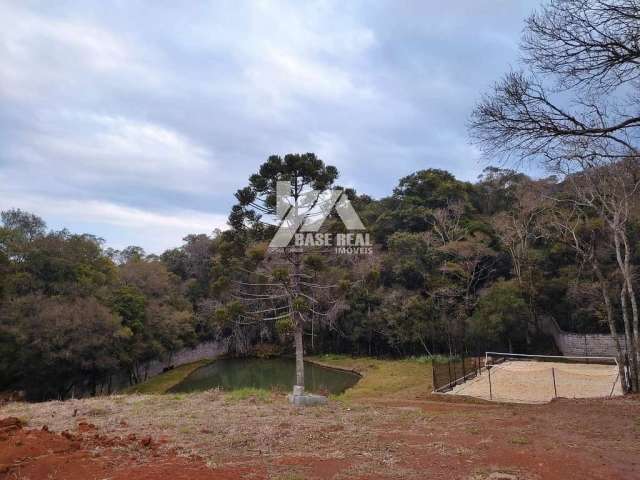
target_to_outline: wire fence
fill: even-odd
[[[449,391],[457,385],[461,384],[480,375],[484,367],[485,357],[482,355],[468,355],[465,354],[435,359],[432,364],[433,386],[433,390],[437,392],[444,392]]]

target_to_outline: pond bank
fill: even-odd
[[[295,382],[295,358],[282,356],[265,359],[249,357],[239,358],[223,358],[209,364],[197,370],[167,392],[170,393],[188,393],[198,391],[204,391],[217,388],[229,392],[241,389],[259,389],[284,393],[291,391]],[[305,379],[305,389],[309,392],[324,394],[339,394],[352,387],[361,379],[360,375],[340,369],[329,367],[312,362],[305,361],[304,367]]]
[[[216,360],[214,359],[202,359],[197,361],[185,364],[162,373],[161,373],[146,381],[127,388],[121,393],[130,394],[163,394],[182,381],[196,370]]]
[[[330,369],[343,371],[358,375],[360,379],[355,385],[344,392],[333,397],[340,400],[353,400],[368,397],[418,399],[425,399],[431,393],[431,364],[410,360],[384,360],[366,357],[354,357],[328,354],[324,355],[306,357],[305,362]],[[166,393],[198,369],[216,361],[216,359],[204,359],[196,362],[189,363],[158,375],[147,381],[127,389],[122,393],[138,393],[161,394]]]

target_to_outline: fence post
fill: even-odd
[[[463,382],[464,382],[466,375],[466,371],[465,367],[466,355],[465,357],[463,353],[461,360],[462,360],[462,376]]]
[[[492,390],[491,373],[491,368],[486,369],[488,370],[489,385],[490,395],[490,400],[492,400]]]
[[[451,373],[451,359],[449,355],[448,360],[448,366],[449,382],[448,382],[450,387],[452,382]]]
[[[557,394],[556,380],[555,373],[555,369],[556,368],[552,367],[552,372],[554,391],[555,397],[553,398],[557,398],[558,395]]]
[[[457,385],[457,381],[459,377],[457,370],[457,363],[455,359],[454,358],[453,365],[453,380],[456,385]]]

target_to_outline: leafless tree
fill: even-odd
[[[633,282],[633,249],[628,236],[632,211],[638,200],[638,143],[640,132],[638,85],[640,70],[640,3],[636,0],[553,0],[528,19],[522,43],[523,59],[528,72],[511,72],[495,85],[493,91],[484,97],[472,113],[470,124],[471,135],[481,146],[486,154],[499,154],[508,159],[514,157],[542,162],[552,173],[560,175],[572,183],[577,201],[595,211],[608,228],[622,282],[620,296],[621,308],[632,366],[640,362],[640,338],[637,300]]]
[[[529,17],[522,45],[526,61],[539,71],[553,75],[558,75],[562,86],[568,88],[582,86],[605,92],[628,82],[638,79],[637,65],[640,58],[640,44],[637,40],[640,35],[640,3],[636,0],[594,0],[560,1],[555,0],[539,12]]]
[[[535,305],[535,294],[533,262],[531,256],[531,245],[542,236],[542,224],[545,212],[549,207],[548,193],[551,186],[548,180],[533,181],[529,180],[518,184],[515,190],[514,201],[511,208],[492,217],[491,221],[494,231],[509,254],[512,264],[514,274],[522,291],[527,297],[529,316],[529,326],[537,326],[537,321]]]
[[[637,158],[630,157],[602,167],[585,167],[581,173],[568,177],[568,182],[572,185],[578,204],[595,210],[608,228],[613,244],[618,270],[622,279],[622,285],[620,293],[620,302],[627,343],[630,348],[632,379],[636,392],[640,385],[638,367],[640,363],[640,313],[638,309],[637,298],[634,286],[635,269],[632,263],[634,252],[629,236],[629,230],[637,207],[640,202],[640,165]]]
[[[450,353],[454,353],[452,337],[463,337],[465,321],[469,316],[477,303],[479,286],[492,274],[495,266],[496,253],[488,245],[489,241],[488,236],[480,232],[471,232],[461,224],[465,208],[461,203],[455,202],[444,208],[434,210],[432,214],[433,232],[428,237],[433,248],[446,257],[440,268],[440,272],[448,281],[429,293],[441,310],[442,322],[446,329]]]
[[[431,212],[431,223],[434,231],[442,245],[452,241],[456,241],[462,239],[466,233],[461,224],[465,209],[463,202],[459,201],[449,202],[446,207],[435,209]]]
[[[624,386],[630,385],[630,390],[637,391],[638,387],[638,365],[632,355],[628,375],[624,368],[625,352],[620,344],[614,309],[614,302],[612,297],[613,283],[603,265],[603,258],[610,254],[611,248],[604,227],[593,212],[589,212],[590,208],[570,199],[564,199],[564,201],[558,201],[544,213],[544,232],[548,234],[555,240],[560,240],[573,249],[580,260],[591,269],[596,279],[599,289],[599,293],[604,306],[606,321],[615,346],[620,372],[620,377]],[[627,316],[624,324],[625,340],[625,345],[631,345],[632,337]]]
[[[640,117],[637,113],[638,97],[631,93],[636,90],[640,64],[640,4],[635,0],[554,0],[527,20],[522,46],[527,73],[520,71],[509,72],[478,105],[473,112],[470,123],[472,136],[487,153],[516,154],[523,158],[542,158],[553,167],[566,167],[566,158],[578,155],[603,157],[614,159],[636,154]]]

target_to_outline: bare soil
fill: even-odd
[[[133,395],[35,404],[11,403],[0,408],[0,417],[15,417],[0,424],[0,479],[52,479],[79,480],[104,479],[148,480],[159,479],[402,479],[533,480],[640,479],[640,396],[606,399],[556,400],[544,405],[500,404],[477,401],[459,401],[454,397],[415,395],[403,399],[374,396],[347,402],[332,401],[327,407],[292,408],[279,393],[264,401],[257,398],[233,401],[216,390],[188,395]]]

